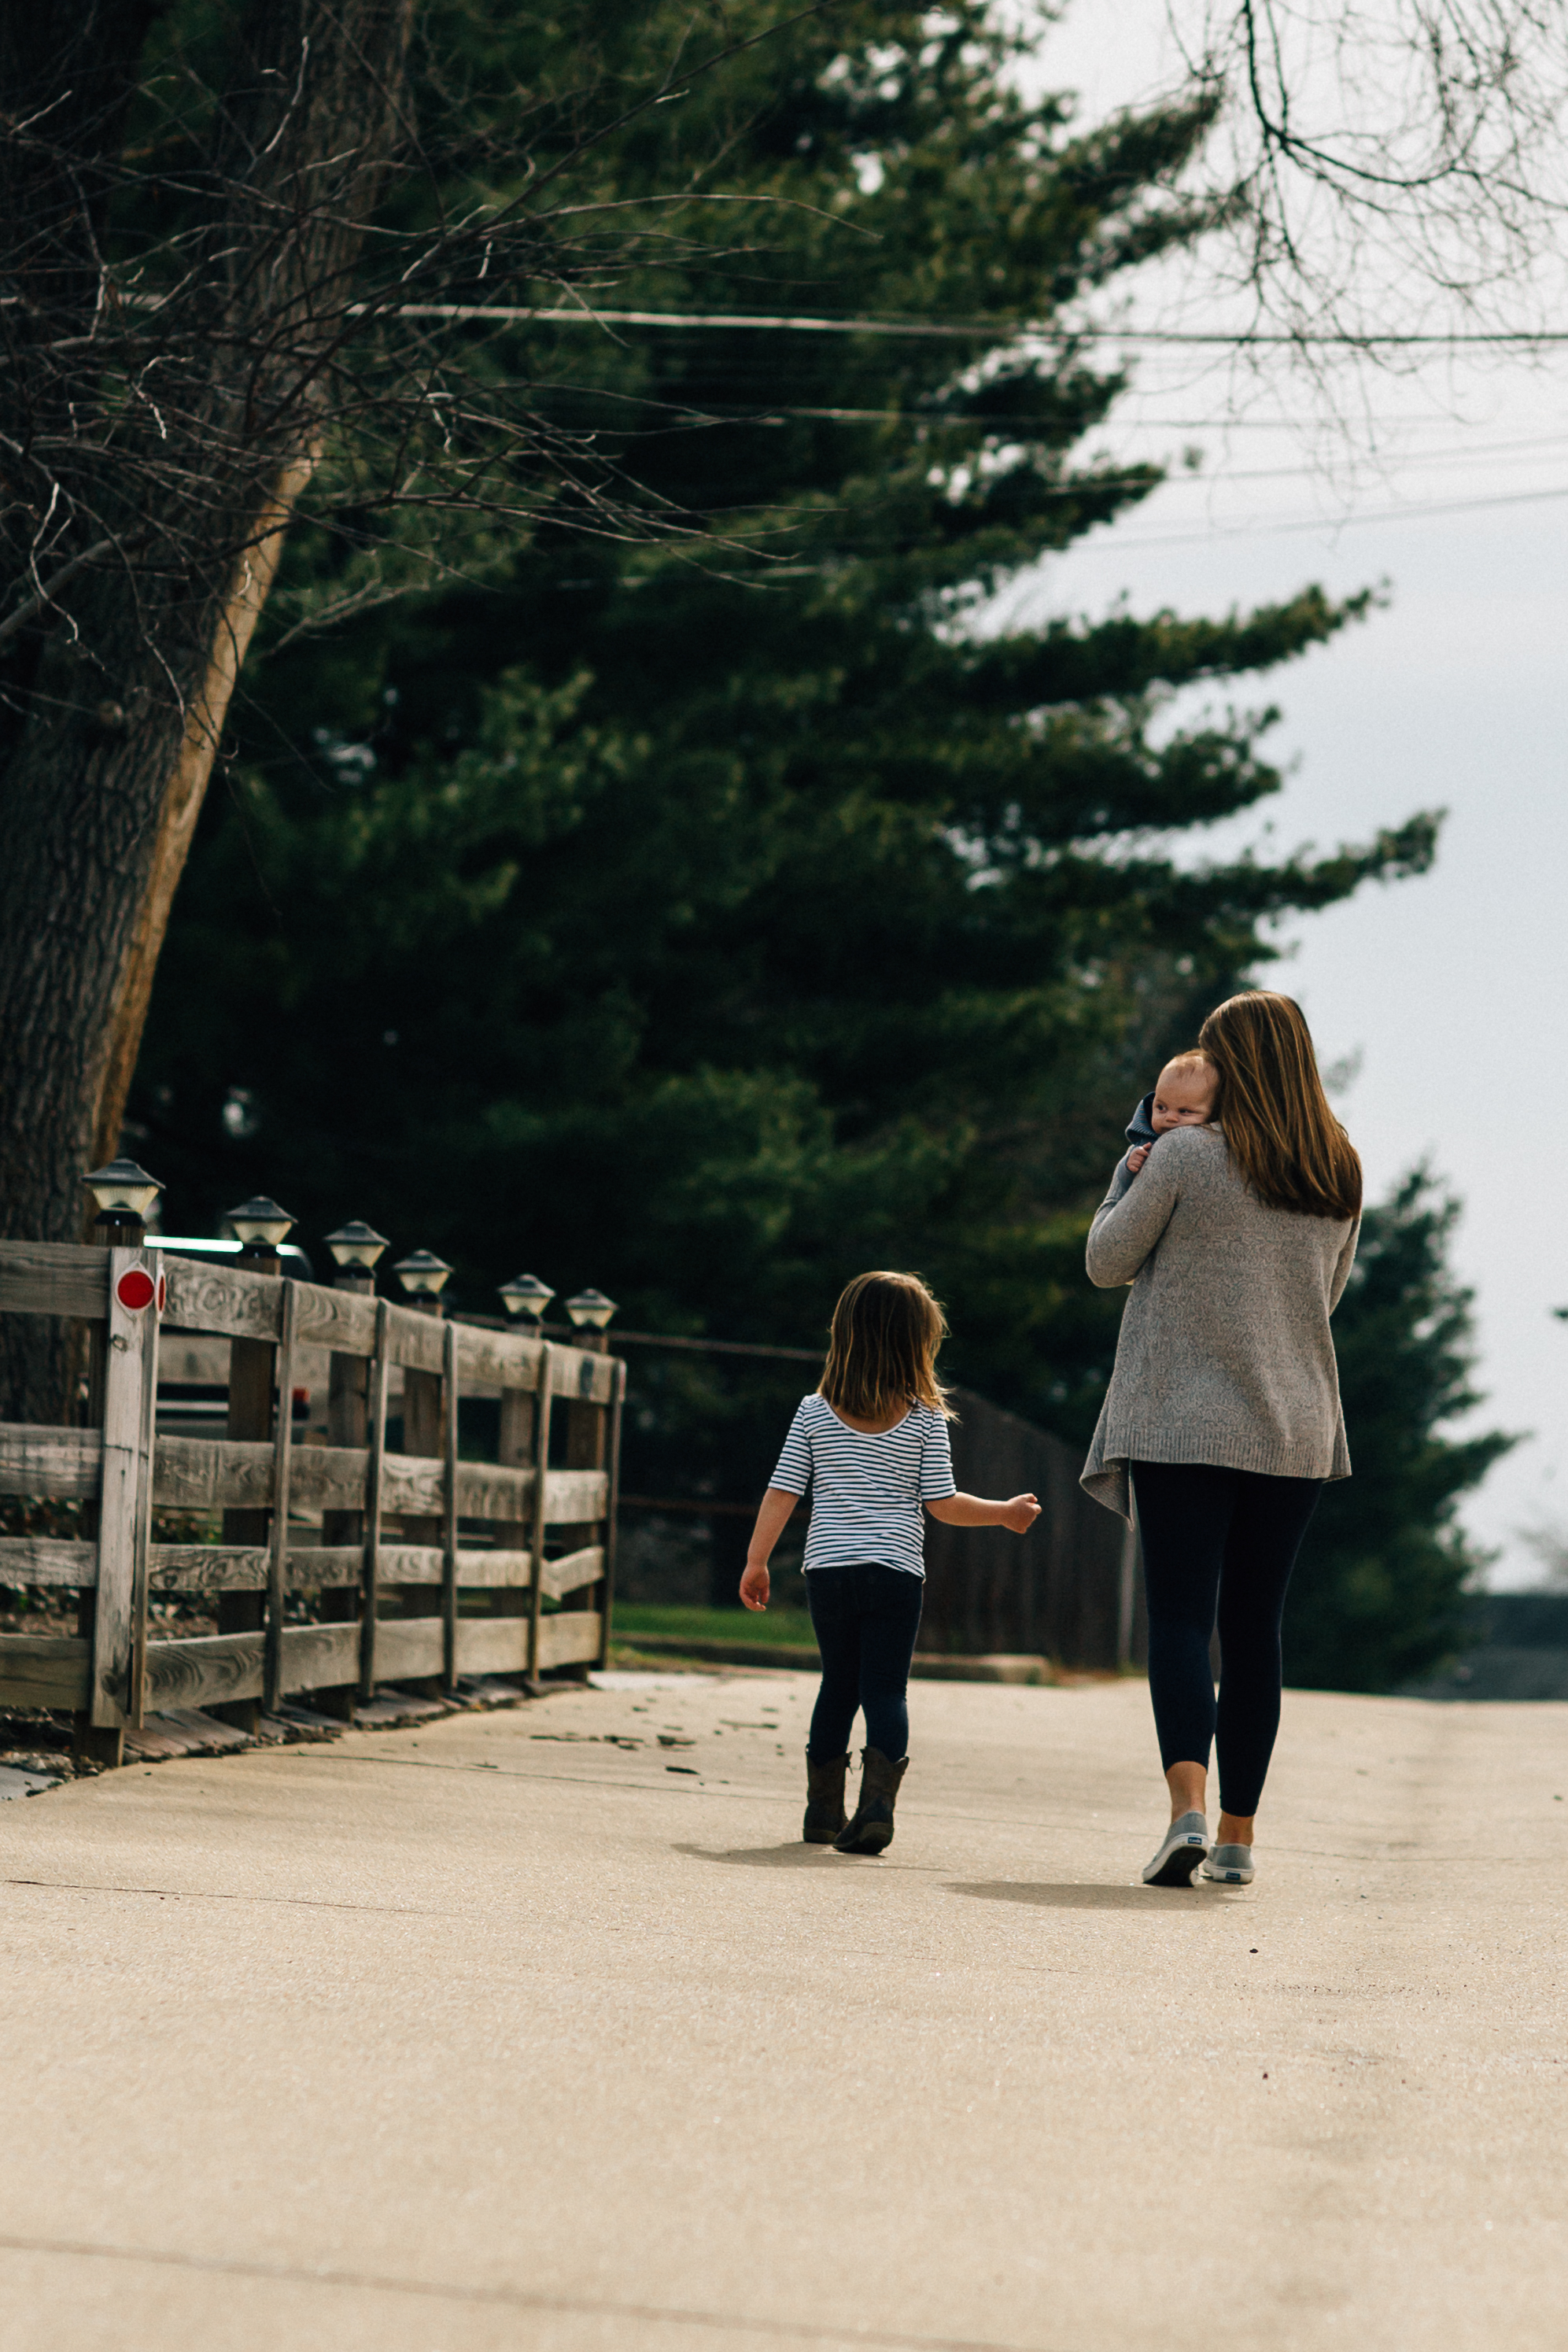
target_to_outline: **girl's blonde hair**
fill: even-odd
[[[919,1403],[954,1419],[946,1391],[936,1377],[935,1360],[947,1328],[941,1306],[918,1275],[891,1271],[863,1273],[845,1286],[832,1313],[829,1352],[818,1392],[834,1408],[855,1418],[874,1420]]]
[[[1358,1156],[1326,1099],[1307,1022],[1297,1003],[1283,995],[1259,990],[1235,995],[1209,1014],[1200,1032],[1199,1049],[1219,1074],[1212,1118],[1221,1128],[1230,1157],[1259,1199],[1279,1210],[1336,1220],[1358,1217],[1362,1203],[1362,1169]]]

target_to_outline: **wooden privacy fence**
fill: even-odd
[[[610,1625],[623,1363],[604,1353],[447,1318],[350,1290],[142,1250],[0,1243],[0,1311],[84,1318],[92,1331],[91,1428],[0,1424],[0,1494],[78,1501],[86,1507],[79,1538],[0,1537],[0,1583],[74,1588],[84,1598],[78,1635],[0,1635],[0,1704],[70,1709],[110,1751],[148,1713],[335,1690],[368,1700],[378,1681],[453,1683],[462,1675],[525,1674],[604,1662]],[[158,1436],[156,1432],[160,1328],[231,1341],[230,1422],[237,1391],[273,1402],[267,1438]],[[149,1599],[172,1592],[250,1600],[248,1630],[150,1641]],[[291,1403],[300,1350],[330,1350],[332,1438],[350,1433],[359,1443],[297,1444]],[[500,1396],[497,1461],[459,1458],[458,1401],[473,1390]],[[154,1542],[153,1509],[225,1512],[224,1542]],[[392,1368],[402,1368],[404,1451],[385,1444]],[[296,1622],[306,1592],[319,1593],[324,1622]]]
[[[959,1418],[951,1430],[955,1475],[959,1489],[998,1497],[1032,1490],[1041,1504],[1040,1518],[1023,1538],[927,1521],[925,1541],[927,1580],[921,1641],[923,1649],[951,1654],[1018,1653],[1046,1655],[1071,1670],[1113,1671],[1146,1662],[1146,1623],[1136,1539],[1121,1520],[1089,1496],[1078,1483],[1083,1456],[1061,1440],[967,1390],[953,1392]]]

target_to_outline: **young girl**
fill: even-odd
[[[802,1400],[758,1514],[739,1590],[747,1608],[765,1610],[769,1595],[768,1559],[799,1499],[810,1490],[812,1504],[804,1558],[808,1600],[824,1668],[807,1748],[808,1797],[802,1837],[849,1853],[879,1853],[893,1841],[894,1799],[907,1766],[907,1682],[921,1612],[924,1577],[922,1506],[945,1523],[1028,1530],[1040,1510],[1033,1494],[992,1502],[955,1491],[947,1427],[951,1413],[934,1366],[946,1327],[937,1300],[917,1275],[873,1271],[853,1279],[834,1307],[826,1366],[819,1390]],[[849,1738],[857,1707],[863,1711],[866,1729],[861,1802],[846,1825],[843,1801]]]

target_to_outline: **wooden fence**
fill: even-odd
[[[1024,1538],[927,1521],[925,1547],[927,1580],[921,1641],[923,1649],[951,1654],[1019,1653],[1044,1654],[1072,1670],[1113,1671],[1146,1662],[1146,1619],[1135,1538],[1121,1520],[1090,1497],[1079,1484],[1082,1455],[1058,1438],[970,1391],[957,1390],[951,1444],[958,1488],[997,1497],[1031,1490],[1040,1499],[1041,1516]]]
[[[73,1588],[84,1598],[78,1635],[0,1635],[0,1704],[72,1709],[102,1752],[150,1713],[336,1690],[368,1699],[378,1682],[454,1684],[460,1675],[525,1675],[603,1661],[609,1638],[624,1363],[601,1352],[468,1324],[351,1291],[145,1250],[0,1243],[0,1311],[84,1318],[93,1332],[92,1427],[0,1426],[0,1494],[78,1500],[88,1507],[80,1538],[0,1538],[0,1583]],[[231,1391],[274,1401],[267,1439],[156,1434],[160,1330],[215,1336],[231,1341]],[[250,1597],[250,1630],[149,1640],[151,1596],[175,1593]],[[297,1444],[292,1406],[297,1362],[306,1348],[329,1349],[336,1415],[362,1443]],[[500,1395],[497,1460],[458,1457],[458,1400],[473,1391]],[[153,1510],[225,1511],[224,1542],[154,1542]],[[402,1368],[404,1451],[386,1448],[387,1403],[393,1366]],[[298,1622],[301,1592],[320,1594],[324,1622]],[[462,1596],[488,1593],[497,1614],[476,1615]],[[248,1540],[228,1540],[236,1516]]]

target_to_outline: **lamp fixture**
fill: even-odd
[[[348,1223],[325,1237],[327,1246],[336,1264],[341,1267],[371,1268],[390,1244],[364,1221],[355,1220]]]
[[[508,1313],[514,1316],[523,1316],[537,1323],[555,1294],[554,1290],[532,1274],[523,1274],[498,1287],[498,1293]]]
[[[596,1288],[589,1287],[566,1301],[566,1310],[573,1325],[579,1328],[590,1327],[601,1331],[618,1310],[616,1303]]]
[[[224,1221],[242,1244],[260,1244],[274,1249],[284,1241],[297,1221],[270,1197],[256,1195],[227,1213]]]
[[[419,1249],[393,1265],[392,1270],[406,1291],[416,1297],[434,1297],[439,1293],[448,1279],[453,1269],[448,1264],[428,1250]]]
[[[152,1207],[164,1187],[135,1161],[122,1154],[81,1180],[92,1192],[101,1213],[108,1216],[117,1212],[142,1218]]]

